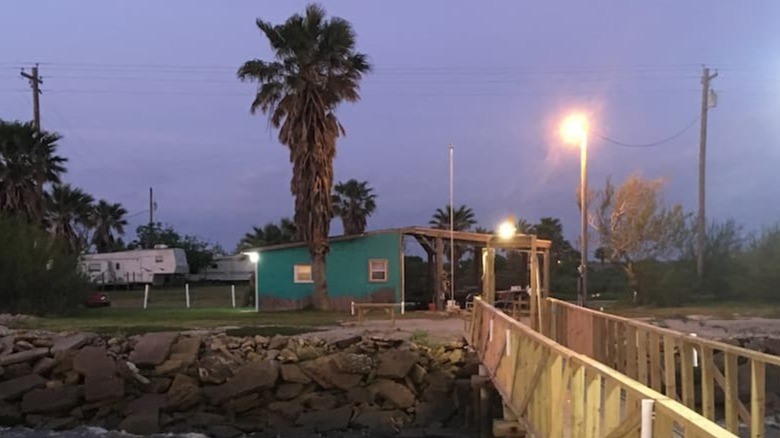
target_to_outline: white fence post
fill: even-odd
[[[186,282],[185,287],[186,303],[186,307],[189,308],[190,308],[190,297],[189,284],[187,283]]]
[[[231,285],[231,289],[232,305],[233,308],[236,308],[236,301],[235,288],[235,284]]]
[[[653,438],[653,423],[654,399],[642,399],[641,402],[641,421],[640,438]]]
[[[149,286],[147,283],[145,286],[144,296],[143,307],[145,309],[147,309],[148,303],[149,290]]]

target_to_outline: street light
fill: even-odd
[[[582,114],[576,113],[568,116],[564,121],[561,128],[561,133],[565,142],[579,146],[581,153],[581,177],[580,192],[581,214],[581,260],[579,269],[580,275],[580,292],[578,298],[578,305],[585,306],[587,299],[587,207],[587,159],[588,123],[587,118]]]
[[[247,255],[250,261],[254,266],[254,279],[255,291],[254,289],[255,297],[255,312],[259,312],[259,289],[258,268],[258,264],[260,257],[259,252],[253,251],[251,252],[243,253]]]
[[[507,240],[512,239],[516,233],[516,227],[512,220],[507,220],[499,225],[497,233],[500,239]]]

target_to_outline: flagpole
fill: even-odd
[[[451,295],[450,299],[454,302],[455,276],[456,262],[454,258],[454,196],[454,148],[451,142],[449,146],[450,170],[450,248],[451,274],[450,289]]]

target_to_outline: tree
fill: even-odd
[[[282,218],[279,225],[269,223],[262,227],[253,226],[251,233],[246,233],[239,243],[238,247],[238,251],[242,251],[253,248],[288,243],[297,241],[296,237],[297,231],[294,223],[288,218]]]
[[[66,159],[56,154],[57,142],[61,138],[58,134],[35,130],[33,123],[7,122],[0,120],[0,211],[13,214],[20,214],[32,223],[42,224],[45,218],[46,206],[46,195],[44,189],[47,184],[59,184],[61,174],[65,172]]]
[[[453,231],[465,231],[470,230],[472,226],[476,225],[477,221],[473,210],[465,205],[462,205],[453,211]],[[438,208],[433,215],[429,223],[433,228],[450,230],[450,206],[448,203],[444,209]],[[458,267],[463,251],[456,243],[454,251],[454,262],[450,260],[451,265]],[[449,242],[445,242],[445,255],[450,258]]]
[[[376,208],[375,200],[376,196],[373,192],[373,188],[369,187],[367,181],[358,182],[356,179],[351,179],[345,183],[340,182],[334,187],[333,202],[333,206],[334,214],[341,218],[345,235],[361,234],[365,232],[368,217],[370,217]]]
[[[359,81],[371,68],[365,55],[355,50],[356,36],[350,23],[336,16],[328,20],[322,7],[313,4],[306,7],[304,15],[296,14],[279,26],[259,19],[255,23],[269,41],[274,55],[274,61],[250,60],[238,69],[239,79],[258,82],[258,90],[251,106],[252,114],[258,110],[270,116],[270,124],[279,129],[279,141],[289,148],[293,172],[291,187],[295,200],[295,221],[300,238],[307,242],[312,260],[312,275],[314,283],[314,306],[323,310],[329,308],[325,267],[330,223],[333,216],[331,198],[333,179],[333,160],[335,156],[337,138],[346,132],[334,113],[341,103],[359,101]]]
[[[94,226],[94,232],[92,241],[98,254],[116,249],[119,245],[119,240],[115,235],[124,235],[124,228],[127,224],[125,217],[127,210],[117,203],[110,203],[104,200],[100,200],[93,209],[92,214],[92,223]]]
[[[220,246],[212,244],[197,237],[192,235],[186,235],[182,236],[170,225],[164,225],[159,222],[148,224],[137,227],[136,232],[137,236],[136,240],[129,245],[130,248],[136,248],[141,247],[152,248],[156,245],[164,245],[170,248],[180,248],[184,250],[191,274],[197,274],[204,268],[210,264],[215,254],[220,254],[224,252]]]
[[[48,200],[48,207],[46,215],[46,220],[53,235],[65,242],[72,254],[79,254],[87,245],[86,235],[91,224],[94,198],[79,188],[75,188],[68,184],[60,185],[54,185]]]
[[[599,260],[599,261],[602,266],[605,264],[605,260],[609,258],[607,255],[607,250],[603,247],[598,247],[594,252],[594,257]]]
[[[679,204],[669,207],[665,206],[662,190],[665,183],[664,179],[648,180],[642,179],[637,173],[627,179],[622,186],[616,189],[608,178],[604,189],[595,193],[594,201],[595,210],[592,214],[592,222],[598,232],[600,242],[611,262],[623,269],[626,274],[630,288],[637,293],[637,299],[640,304],[648,303],[651,299],[643,290],[637,277],[636,262],[647,262],[667,259],[681,250],[680,245],[685,234],[686,215]]]
[[[551,251],[553,262],[567,262],[577,258],[577,253],[569,241],[565,239],[563,232],[562,224],[559,218],[547,217],[543,217],[538,224],[531,226],[529,230],[531,234],[535,234],[538,238],[551,241],[552,246]]]
[[[517,221],[516,229],[517,233],[524,234],[533,234],[533,225],[529,224],[531,223],[526,220],[527,219],[521,218]]]

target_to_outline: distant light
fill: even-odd
[[[578,145],[585,139],[587,138],[588,128],[588,122],[586,117],[580,113],[576,113],[568,116],[564,121],[561,127],[561,134],[565,142]]]
[[[498,236],[502,239],[506,240],[511,239],[515,236],[516,232],[516,227],[512,221],[505,221],[499,225],[498,230]]]
[[[244,253],[248,256],[251,263],[258,263],[260,256],[258,252],[247,252],[249,253]]]

